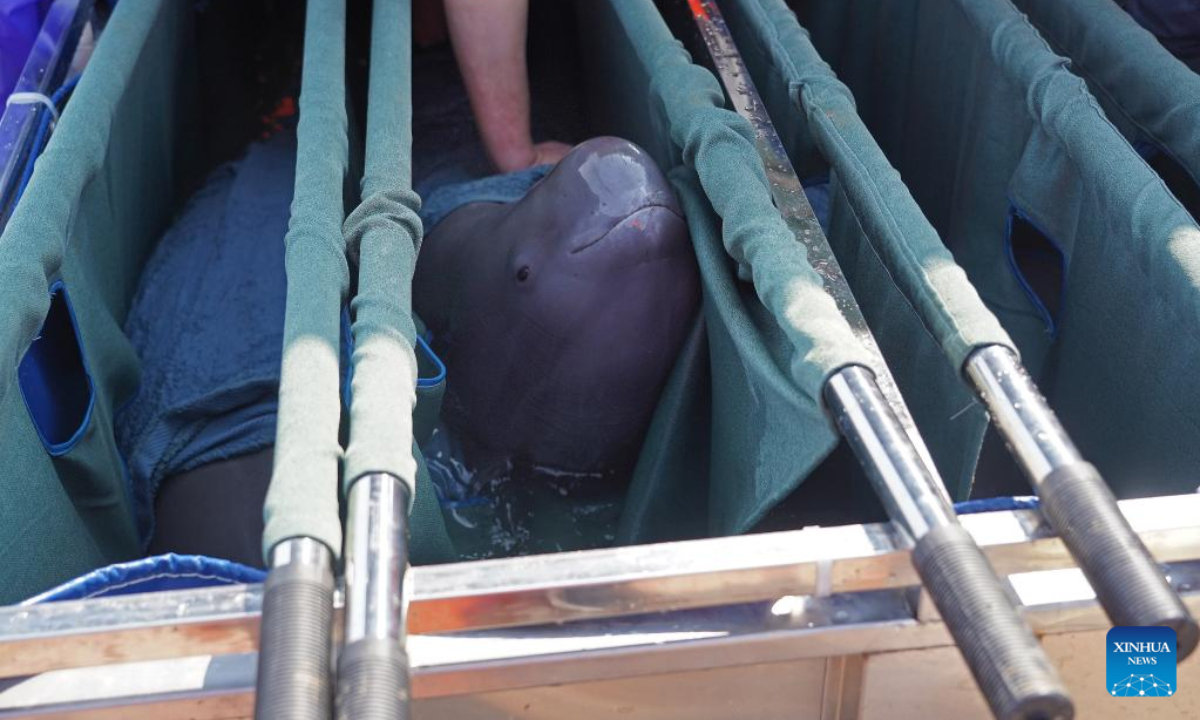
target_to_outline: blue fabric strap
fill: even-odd
[[[83,599],[237,584],[259,583],[264,579],[266,572],[237,563],[203,556],[167,554],[103,567],[30,598],[21,604],[34,604],[58,601]]]

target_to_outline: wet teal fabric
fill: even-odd
[[[703,316],[679,359],[661,399],[637,465],[618,532],[618,542],[636,542],[745,531],[798,486],[838,442],[821,402],[824,381],[842,366],[872,362],[822,288],[821,281],[773,205],[749,124],[724,106],[722,89],[713,75],[692,63],[649,0],[618,0],[608,3],[577,2],[589,93],[589,109],[598,131],[627,137],[647,149],[673,180],[684,208],[702,276]]]
[[[1012,346],[1009,338],[968,281],[857,114],[853,97],[819,55],[783,0],[738,0],[724,4],[724,14],[765,104],[796,166],[819,172],[828,167],[832,180],[832,219],[829,240],[953,498],[967,498],[988,417],[962,380],[961,371],[971,351],[990,345]]]
[[[1155,173],[1110,122],[1084,84],[1008,0],[898,0],[887,3],[834,0],[813,0],[793,5],[818,50],[853,92],[861,115],[925,214],[1012,338],[1075,441],[1121,496],[1138,496],[1194,491],[1200,451],[1200,426],[1193,411],[1200,397],[1200,377],[1191,368],[1200,344],[1200,229]],[[1009,223],[1019,214],[1063,253],[1061,308],[1052,329],[1013,267],[1007,241]]]
[[[139,361],[121,330],[143,261],[173,212],[183,169],[190,164],[194,96],[185,89],[192,76],[190,8],[186,3],[143,0],[118,5],[76,90],[34,172],[30,184],[0,239],[0,303],[6,320],[0,328],[0,455],[6,464],[0,483],[0,564],[5,581],[0,587],[0,603],[17,600],[104,564],[133,557],[139,550],[122,463],[112,433],[113,410],[129,399],[138,384]],[[84,357],[93,383],[94,404],[74,445],[52,457],[37,436],[17,383],[17,368],[39,336],[50,306],[50,286],[61,280],[70,294]]]
[[[1200,75],[1174,56],[1152,35],[1111,0],[1058,0],[1054,2],[1031,0],[1015,0],[1014,4],[1024,12],[1056,51],[1070,58],[1072,70],[1087,80],[1091,90],[1108,116],[1129,140],[1135,144],[1146,143],[1170,156],[1186,171],[1194,188],[1200,185]],[[1194,217],[1200,208],[1191,206]],[[1200,17],[1200,4],[1193,11]]]

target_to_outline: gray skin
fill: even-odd
[[[468,447],[468,461],[478,466],[498,457],[543,470],[608,475],[627,473],[635,461],[660,392],[696,312],[699,296],[698,272],[684,216],[666,178],[646,152],[626,140],[603,136],[580,144],[516,204],[474,203],[454,211],[427,234],[419,255],[414,286],[414,307],[433,333],[434,347],[448,367],[443,418]]]

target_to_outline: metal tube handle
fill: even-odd
[[[332,712],[330,664],[334,585],[331,552],[321,542],[307,538],[294,538],[282,542],[272,550],[272,564],[264,588],[254,717],[258,720],[327,720]]]
[[[410,695],[409,663],[405,648],[394,640],[363,639],[345,647],[339,656],[336,710],[337,720],[407,720]]]
[[[1018,614],[998,577],[970,535],[957,523],[936,528],[917,541],[911,558],[914,565],[996,718],[1003,720],[1067,720],[1074,715],[1073,706],[1065,688],[1024,619]]]
[[[1179,660],[1193,652],[1200,640],[1200,629],[1182,601],[1168,583],[1162,571],[1120,511],[1114,497],[1095,466],[1085,462],[1034,383],[1011,350],[1001,346],[988,346],[975,351],[968,360],[965,371],[984,401],[996,425],[1039,496],[1043,512],[1085,574],[1112,623],[1119,626],[1167,626],[1176,629]]]
[[[1120,511],[1112,494],[1096,468],[1088,462],[1079,462],[1056,469],[1044,478],[1038,489],[1042,510],[1084,573],[1113,624],[1119,626],[1169,626],[1177,633],[1177,661],[1181,661],[1195,650],[1200,639],[1200,627],[1166,579],[1162,570]]]
[[[405,579],[408,561],[408,514],[410,494],[407,483],[387,473],[373,473],[355,479],[349,486],[345,559],[346,598],[344,646],[338,660],[338,676],[335,706],[337,720],[406,720],[409,716],[410,685],[409,664],[405,646]]]
[[[1072,718],[1073,708],[1064,686],[1027,624],[1022,619],[1000,580],[972,538],[958,523],[947,500],[933,488],[941,479],[910,441],[893,409],[881,394],[871,371],[851,365],[830,377],[824,393],[842,433],[860,460],[894,522],[914,544],[912,559],[926,589],[947,625],[993,713],[1002,720]]]

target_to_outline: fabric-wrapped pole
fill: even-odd
[[[376,0],[373,12],[365,161],[360,204],[345,221],[345,235],[351,255],[359,258],[358,290],[352,304],[354,347],[349,439],[344,477],[347,487],[370,472],[386,472],[399,478],[409,486],[410,498],[415,498],[416,463],[412,452],[412,412],[416,402],[416,329],[412,314],[412,278],[423,232],[418,210],[421,201],[411,187],[411,54],[409,1]]]
[[[762,58],[757,64],[746,56],[757,85],[779,85],[787,93],[781,97],[766,87],[760,88],[768,111],[781,127],[804,123],[790,134],[799,136],[788,150],[793,157],[808,148],[794,147],[802,142],[813,147],[838,178],[870,244],[920,318],[955,367],[962,368],[971,352],[995,344],[1015,350],[1015,346],[912,198],[899,173],[892,167],[857,113],[852,94],[819,55],[793,13],[782,0],[730,0],[723,4],[734,36],[745,44],[753,43]]]
[[[417,363],[415,354],[416,330],[411,308],[412,280],[422,235],[418,197],[411,188],[411,10],[409,0],[376,0],[373,7],[367,119],[366,155],[361,202],[344,224],[351,255],[359,259],[358,291],[352,305],[354,349],[350,412],[350,438],[346,459],[346,492],[349,499],[346,562],[346,617],[344,645],[339,661],[336,713],[346,720],[400,719],[408,717],[409,684],[404,625],[404,580],[408,559],[409,512],[416,497],[417,464],[414,454],[412,413],[416,402]]]
[[[264,509],[264,550],[270,569],[265,590],[255,718],[328,718],[332,710],[330,664],[334,560],[342,547],[338,498],[341,451],[338,436],[341,414],[339,387],[340,316],[350,281],[341,226],[345,218],[344,189],[349,166],[345,80],[346,0],[315,0],[308,4],[297,138],[296,180],[285,253],[288,283],[274,469]]]

